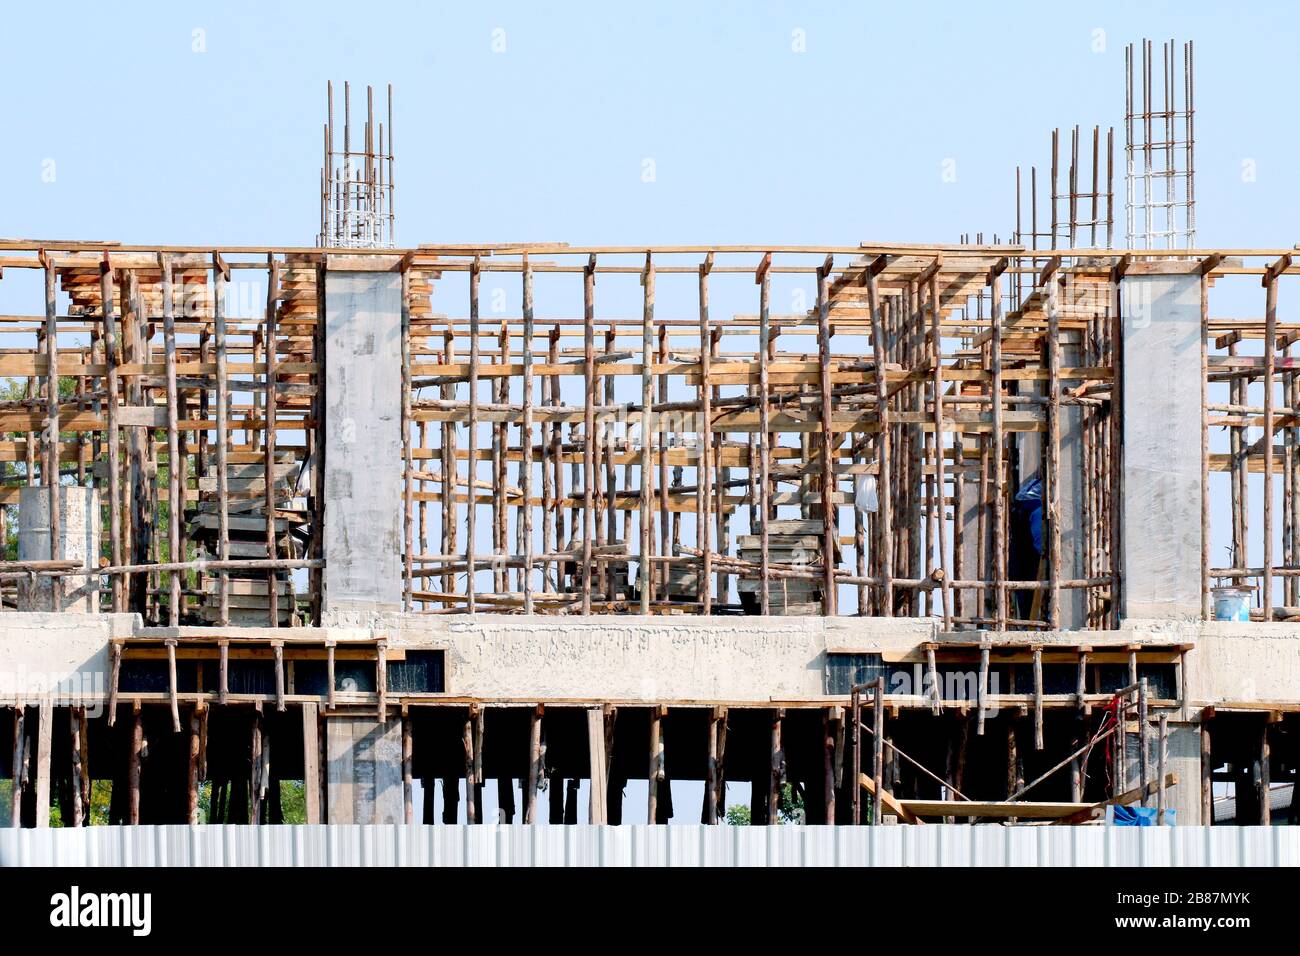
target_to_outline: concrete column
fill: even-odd
[[[330,718],[326,721],[328,808],[328,824],[396,824],[405,822],[402,771],[401,720],[394,717],[381,724],[376,717]]]
[[[79,486],[60,486],[58,490],[61,516],[59,558],[85,561],[87,568],[96,565],[99,557],[100,519],[96,489]],[[62,594],[59,608],[52,607],[53,578],[41,577],[18,583],[18,609],[25,611],[59,611],[79,613],[98,613],[98,578],[79,574],[62,577]],[[50,488],[42,486],[24,486],[19,489],[19,540],[18,557],[21,562],[50,560]]]
[[[325,436],[324,441],[325,559],[323,612],[326,624],[368,624],[379,613],[401,610],[403,585],[401,543],[403,496],[401,426],[401,280],[398,272],[330,271],[326,277]]]
[[[1123,310],[1123,406],[1122,615],[1129,618],[1197,619],[1201,612],[1201,433],[1200,280],[1197,274],[1155,274],[1124,277],[1121,287],[1121,306]]]

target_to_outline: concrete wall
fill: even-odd
[[[90,617],[78,614],[30,613],[6,613],[0,614],[0,696],[7,697],[21,695],[32,701],[45,694],[104,694],[107,689],[107,643],[113,636],[129,634],[140,623],[136,615],[109,614]]]
[[[61,486],[58,490],[61,523],[58,557],[84,561],[88,566],[97,563],[100,553],[100,514],[96,489],[78,486]],[[20,582],[18,588],[19,607],[26,611],[61,611],[81,613],[98,613],[99,579],[88,575],[62,577],[59,607],[53,607],[53,577],[37,577],[34,582]],[[19,561],[42,561],[51,559],[50,526],[50,488],[41,486],[24,486],[19,489]]]
[[[401,532],[402,524],[401,364],[401,279],[396,272],[328,272],[326,279],[326,401],[324,486],[326,559],[324,607],[327,623],[366,623],[375,613],[400,609],[402,600]]]
[[[335,717],[326,721],[328,822],[332,824],[391,824],[404,822],[402,766],[401,720],[392,718],[382,725],[376,717]]]
[[[1123,434],[1124,475],[1122,553],[1122,612],[1126,618],[1191,619],[1201,614],[1201,434],[1200,279],[1196,274],[1135,275],[1122,280],[1121,298],[1124,315]]]

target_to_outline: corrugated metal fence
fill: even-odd
[[[13,866],[509,866],[1300,866],[1300,827],[1139,828],[1092,827],[1016,827],[945,825],[872,827],[590,826],[209,826],[152,826],[0,831],[0,865]]]

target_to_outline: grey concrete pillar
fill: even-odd
[[[61,521],[58,554],[59,558],[84,561],[88,569],[98,565],[100,541],[100,518],[97,493],[93,488],[72,485],[58,487]],[[18,608],[25,611],[60,611],[78,613],[98,613],[99,578],[78,574],[63,577],[59,607],[52,607],[54,578],[42,577],[20,581],[18,589]],[[19,492],[19,538],[18,557],[21,562],[50,560],[50,488],[41,486],[23,486]]]
[[[1124,277],[1121,287],[1123,318],[1123,483],[1121,551],[1123,617],[1131,618],[1196,619],[1201,615],[1201,525],[1202,491],[1200,278],[1198,274],[1154,274]]]
[[[401,610],[403,586],[401,551],[403,495],[401,421],[401,280],[398,272],[329,271],[326,278],[325,431],[324,444],[325,560],[323,613],[327,624],[368,624],[376,614]]]
[[[401,719],[393,718],[381,724],[377,717],[328,718],[326,722],[328,824],[399,824],[405,821],[402,769]]]

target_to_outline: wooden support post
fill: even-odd
[[[665,775],[665,756],[661,722],[668,709],[657,705],[651,708],[648,784],[648,811],[647,822],[652,825],[657,822],[659,798],[659,785],[663,782]]]
[[[414,823],[413,782],[413,744],[412,721],[409,712],[404,712],[401,718],[402,740],[402,766],[403,788],[404,821],[407,825]]]
[[[221,561],[229,561],[230,555],[228,470],[230,439],[228,418],[230,401],[228,375],[228,351],[225,314],[225,291],[229,276],[228,267],[219,255],[214,254],[213,272],[214,282],[213,314],[214,318],[214,348],[216,359],[216,397],[215,420],[217,436],[216,469],[218,508],[218,555]],[[228,573],[221,569],[218,573],[219,599],[219,625],[229,626],[229,590]],[[321,471],[321,462],[316,462],[316,470]],[[321,535],[321,529],[315,529],[314,534]],[[323,324],[323,313],[317,320]],[[318,277],[318,281],[324,278],[322,272]]]
[[[937,515],[937,538],[939,571],[942,576],[942,614],[945,631],[952,628],[953,598],[951,583],[953,575],[949,573],[947,542],[946,493],[946,458],[943,442],[943,380],[941,312],[941,301],[938,293],[936,276],[943,258],[937,258],[930,273],[927,285],[931,316],[933,413],[934,419],[934,475],[935,501],[934,508]],[[954,515],[958,515],[961,506],[959,494],[955,498]],[[955,433],[955,446],[960,444],[961,434]],[[960,526],[960,517],[953,524]]]
[[[403,605],[406,612],[413,611],[413,564],[415,545],[414,469],[412,447],[411,319],[410,304],[410,266],[405,262],[401,274],[401,426],[403,457],[403,571],[404,576]],[[444,501],[444,507],[450,506],[450,501]]]
[[[873,771],[874,795],[872,819],[872,826],[879,826],[882,822],[881,804],[884,795],[883,766],[884,719],[884,697],[885,681],[882,676],[874,682],[873,695]]]
[[[848,718],[850,729],[850,741],[852,756],[852,778],[855,782],[862,776],[861,771],[861,696],[858,688],[854,687],[851,692],[850,714]],[[861,822],[861,787],[853,785],[851,801],[851,823],[858,826]]]
[[[286,706],[284,651],[284,641],[272,641],[272,647],[274,659],[276,708],[278,712],[285,712]]]
[[[697,537],[701,554],[697,585],[702,614],[712,614],[712,552],[713,548],[711,510],[713,490],[712,485],[712,387],[710,381],[711,371],[709,297],[709,278],[713,258],[711,253],[699,268],[698,292],[699,302],[700,382],[697,393],[700,410],[700,441],[697,464],[697,496],[696,511]],[[712,819],[705,822],[716,822],[716,808]],[[716,729],[711,725],[711,736]]]
[[[838,544],[837,507],[835,500],[836,481],[834,465],[836,439],[833,432],[833,401],[830,339],[832,334],[829,318],[829,297],[827,285],[834,258],[828,256],[826,262],[817,269],[817,296],[820,404],[822,511],[823,529],[823,612],[827,617],[837,614],[836,553]]]
[[[537,798],[539,785],[544,776],[542,737],[542,721],[544,713],[544,705],[538,703],[530,714],[530,730],[529,757],[524,817],[524,824],[533,824],[539,822],[537,818]]]
[[[1044,746],[1043,733],[1044,710],[1043,705],[1043,692],[1042,651],[1041,647],[1034,647],[1032,651],[1033,662],[1034,700],[1034,708],[1035,750],[1042,750]]]
[[[122,653],[122,645],[116,642],[110,642],[109,647],[110,666],[107,717],[107,724],[110,728],[115,726],[119,688]]]
[[[42,829],[49,828],[51,784],[52,729],[53,717],[53,698],[47,695],[41,699],[38,709],[37,743],[36,750],[35,826]]]
[[[336,687],[335,672],[335,642],[330,640],[326,640],[327,660],[327,705],[330,710],[333,710],[335,703]]]
[[[260,700],[254,706],[251,730],[249,806],[250,810],[249,823],[256,826],[263,822],[261,816],[262,802],[266,787],[263,762],[263,716]]]
[[[133,826],[140,824],[140,802],[141,762],[144,745],[143,723],[140,703],[137,699],[133,704],[133,716],[132,735],[128,761],[128,786],[129,790],[128,807],[128,823]]]
[[[640,506],[640,614],[649,615],[653,589],[653,573],[651,565],[654,490],[652,460],[654,439],[653,426],[653,336],[655,293],[655,272],[651,254],[647,253],[642,282],[644,291],[642,333],[642,402],[640,427],[642,444],[640,460],[641,481]],[[654,803],[654,782],[651,783],[651,809]],[[648,822],[654,823],[653,814]]]
[[[524,323],[522,349],[523,370],[521,440],[522,462],[520,472],[521,495],[523,503],[521,513],[524,566],[522,574],[522,585],[525,615],[533,612],[532,576],[534,547],[533,538],[532,471],[534,378],[532,356],[534,334],[533,272],[526,252],[523,261],[523,317]]]
[[[201,710],[202,703],[194,708],[191,713],[189,725],[187,790],[187,805],[186,820],[192,826],[199,824],[200,755]]]
[[[47,457],[45,468],[45,482],[49,488],[50,503],[49,512],[50,558],[54,560],[62,559],[61,503],[59,499],[61,450],[60,437],[59,382],[56,294],[56,270],[52,261],[42,253],[44,264],[45,294],[45,343],[47,365],[46,384],[46,398],[47,418],[45,437]],[[62,611],[62,578],[54,575],[51,579],[52,611]]]
[[[275,487],[276,427],[278,409],[277,380],[278,349],[277,304],[279,293],[279,264],[273,253],[268,255],[267,296],[265,314],[265,357],[266,367],[264,465],[265,524],[265,539],[268,559],[278,558],[275,533],[276,503]],[[270,569],[267,573],[269,627],[279,627],[278,571]]]
[[[73,827],[79,827],[87,824],[90,805],[86,799],[87,789],[85,777],[88,772],[88,761],[83,759],[84,727],[84,707],[69,708],[71,787],[71,806],[72,818],[69,824]]]
[[[1001,272],[999,268],[990,270],[988,281],[991,299],[990,328],[990,358],[992,438],[991,456],[993,547],[993,569],[995,600],[995,626],[999,632],[1007,628],[1007,592],[1005,587],[1007,562],[1004,508],[1004,412],[1003,403]]]
[[[759,461],[760,613],[767,617],[770,613],[770,586],[769,523],[771,516],[770,494],[771,490],[770,469],[771,444],[770,415],[769,351],[772,344],[770,324],[770,268],[773,255],[769,252],[764,255],[757,272],[756,280],[760,287],[759,322],[759,432],[757,437]],[[702,331],[701,354],[707,352]]]
[[[767,801],[767,825],[775,825],[779,820],[779,810],[781,793],[785,782],[786,768],[782,739],[782,726],[784,709],[778,708],[772,713],[770,748],[770,771]]]
[[[607,813],[607,786],[606,733],[604,713],[602,707],[587,708],[587,721],[590,775],[590,788],[589,823],[593,825],[604,825],[608,822]]]
[[[22,794],[25,783],[25,749],[26,745],[25,730],[25,704],[20,697],[14,708],[12,754],[11,826],[15,828],[21,827],[21,812]]]
[[[872,341],[879,431],[877,437],[877,481],[879,508],[875,522],[877,541],[876,546],[881,584],[879,612],[882,616],[893,616],[893,565],[894,539],[892,527],[892,484],[894,476],[891,470],[890,441],[889,391],[885,373],[886,359],[886,340],[876,279],[877,265],[883,268],[884,263],[879,257],[866,271],[869,307],[871,315]],[[855,788],[855,800],[860,798],[857,792],[860,788]]]
[[[1260,738],[1258,790],[1257,794],[1259,803],[1258,820],[1260,826],[1267,827],[1271,825],[1271,753],[1270,738],[1271,718],[1269,714],[1265,714]],[[1270,346],[1266,342],[1265,349]],[[1271,449],[1267,452],[1271,456]]]
[[[219,658],[218,699],[219,704],[224,705],[228,702],[229,690],[229,640],[218,641]]]
[[[477,443],[479,396],[479,304],[480,260],[476,255],[470,269],[470,314],[469,319],[470,351],[468,411],[467,484],[467,538],[465,555],[467,588],[467,611],[472,614],[476,612],[476,569],[475,565],[477,493]],[[472,816],[472,799],[467,804],[467,811]]]
[[[937,669],[936,651],[933,644],[928,644],[926,648],[927,662],[927,670],[929,682],[928,694],[931,698],[931,710],[933,716],[938,716],[942,711],[942,699],[943,695],[941,678]]]
[[[718,823],[719,789],[719,773],[718,708],[714,708],[710,714],[707,733],[707,755],[705,792],[702,822],[707,825],[714,825]]]
[[[1158,718],[1157,765],[1157,797],[1158,825],[1165,826],[1165,797],[1166,785],[1165,776],[1167,737],[1167,714],[1162,712]]]
[[[111,561],[115,567],[123,565],[120,474],[120,430],[118,420],[119,386],[118,361],[118,336],[115,316],[113,275],[106,250],[101,269],[101,307],[103,322],[103,340],[106,371],[107,457],[110,524],[109,528]],[[121,575],[113,575],[111,579],[114,612],[121,613],[126,612],[125,578]]]
[[[167,654],[169,689],[169,701],[172,719],[173,731],[177,733],[181,732],[181,724],[179,711],[177,669],[176,654],[177,643],[176,639],[167,639],[165,643]]]
[[[1214,822],[1213,776],[1214,766],[1210,721],[1214,710],[1207,708],[1202,713],[1200,728],[1200,780],[1201,826],[1212,826]]]
[[[169,255],[160,252],[161,292],[163,317],[166,382],[166,408],[168,469],[168,561],[179,562],[186,560],[181,551],[181,531],[184,521],[184,497],[182,493],[178,425],[178,409],[177,364],[172,262]],[[173,628],[180,625],[183,596],[183,572],[173,571],[168,574],[170,586],[169,609],[169,623]]]
[[[305,823],[310,824],[319,824],[323,818],[318,706],[315,702],[305,702],[302,706],[302,731],[304,762],[304,783]]]
[[[834,825],[836,821],[836,795],[837,781],[836,766],[837,740],[835,725],[841,720],[837,716],[839,708],[829,708],[823,712],[822,734],[823,738],[824,774],[824,805],[825,813],[824,822],[828,825]]]
[[[983,736],[984,731],[987,707],[989,666],[990,648],[986,642],[981,642],[977,692],[977,735]]]
[[[596,480],[595,459],[595,411],[596,399],[594,336],[594,296],[596,257],[593,253],[583,274],[584,284],[583,369],[584,375],[583,498],[583,521],[581,587],[581,612],[585,617],[591,614],[592,560],[594,517],[594,493]]]
[[[1284,256],[1282,260],[1269,267],[1263,279],[1266,295],[1263,353],[1263,419],[1264,433],[1262,438],[1264,483],[1263,498],[1263,568],[1261,601],[1265,621],[1271,621],[1273,616],[1272,584],[1273,580],[1273,493],[1275,409],[1274,382],[1277,341],[1277,275],[1288,267],[1291,256]],[[1243,566],[1249,564],[1242,559]]]
[[[1149,716],[1148,709],[1149,695],[1145,677],[1139,684],[1138,695],[1138,738],[1139,750],[1138,759],[1140,776],[1138,783],[1142,790],[1141,805],[1145,808],[1148,804],[1147,784],[1149,779]]]
[[[387,696],[386,642],[380,639],[376,647],[376,681],[378,716],[381,725],[387,720],[386,710]]]
[[[468,709],[462,732],[466,789],[466,823],[471,824],[481,823],[475,798],[478,780],[475,772],[477,756],[475,750],[475,726],[478,716],[478,704],[471,704]]]
[[[1048,363],[1048,452],[1043,476],[1046,495],[1047,567],[1049,579],[1048,624],[1051,629],[1058,630],[1062,627],[1060,601],[1061,557],[1060,486],[1064,467],[1061,459],[1060,360],[1060,318],[1058,300],[1059,278],[1054,274],[1049,278],[1047,299],[1048,329],[1046,347]],[[1036,742],[1038,749],[1042,749],[1040,720],[1036,717]]]

